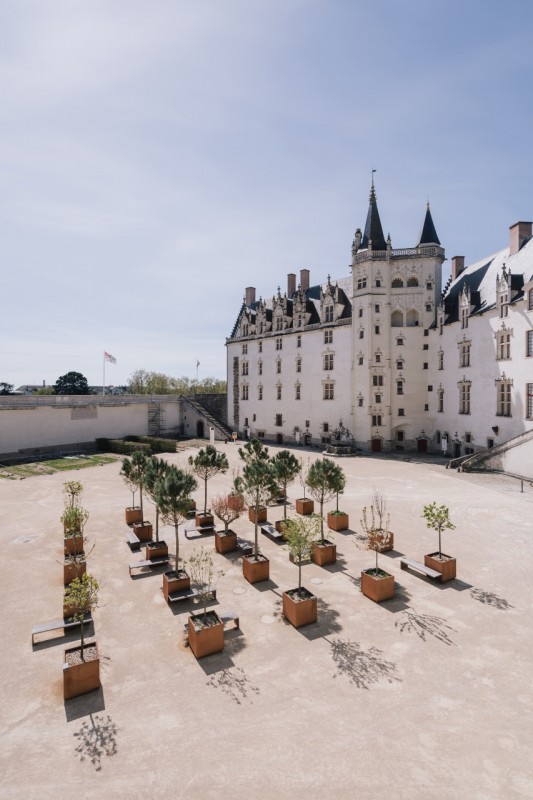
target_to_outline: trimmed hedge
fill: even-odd
[[[128,436],[125,439],[149,447],[152,454],[161,453],[176,453],[176,440],[171,440],[157,437],[145,436],[136,436],[132,437]]]
[[[129,455],[138,450],[146,452],[147,456],[151,454],[150,445],[145,443],[138,443],[121,440],[101,438],[96,440],[98,450],[125,455]]]

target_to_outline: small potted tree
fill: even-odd
[[[328,526],[331,530],[339,531],[346,530],[349,526],[349,517],[347,513],[339,509],[339,490],[336,493],[336,507],[334,511],[329,511],[327,516]]]
[[[164,523],[173,525],[175,532],[175,569],[163,574],[163,590],[165,598],[168,602],[168,594],[190,588],[190,579],[185,570],[179,568],[179,526],[187,517],[189,505],[189,496],[197,487],[197,483],[193,475],[171,464],[158,482],[155,491],[156,500]]]
[[[434,502],[424,506],[422,516],[425,520],[428,528],[438,531],[439,543],[438,551],[424,556],[424,565],[441,573],[441,582],[445,582],[456,578],[456,558],[442,553],[441,544],[441,535],[443,530],[452,530],[456,527],[451,521],[449,517],[449,508],[444,505],[439,506]]]
[[[305,464],[304,463],[303,459],[300,459],[299,466],[299,476],[303,491],[303,495],[295,501],[296,512],[302,515],[308,515],[314,513],[314,500],[306,497],[307,478],[310,462],[309,458]]]
[[[235,487],[235,483],[236,479],[240,474],[240,470],[238,469],[232,471],[233,481],[233,486],[228,495],[227,494],[228,506],[231,508],[237,508],[242,512],[244,508],[244,500],[243,495],[239,493]]]
[[[312,558],[315,563],[321,566],[336,563],[336,545],[324,537],[324,526],[323,511],[324,503],[343,490],[345,485],[345,477],[341,468],[330,459],[324,458],[314,462],[309,468],[307,478],[307,485],[310,493],[320,506],[320,538],[313,547]]]
[[[99,582],[92,576],[86,573],[80,578],[74,579],[67,588],[65,595],[66,604],[70,611],[69,616],[80,622],[80,646],[66,649],[64,653],[63,681],[64,693],[64,699],[70,699],[100,687],[100,666],[97,642],[86,644],[84,637],[84,626],[88,620],[88,616],[98,604]]]
[[[197,552],[192,555],[188,562],[188,569],[193,583],[197,589],[199,599],[203,607],[202,613],[191,615],[188,621],[188,638],[190,647],[197,659],[209,655],[222,651],[224,647],[224,625],[214,610],[207,612],[207,603],[214,587],[214,569],[211,554],[201,547]],[[219,572],[218,576],[224,573]]]
[[[370,508],[364,507],[360,524],[365,534],[367,547],[375,551],[375,567],[361,571],[361,590],[364,595],[378,603],[390,599],[394,596],[394,576],[378,567],[378,555],[381,550],[381,545],[387,547],[390,534],[388,528],[389,520],[384,499],[377,491],[373,496]],[[376,546],[376,537],[379,531],[379,546]]]
[[[164,476],[168,468],[168,463],[153,456],[149,461],[147,467],[145,474],[145,487],[147,492],[155,506],[156,515],[155,520],[155,538],[145,544],[145,557],[149,560],[168,557],[168,546],[165,540],[159,540],[159,529],[160,509],[157,500],[157,490],[158,484]]]
[[[145,542],[152,540],[152,526],[150,522],[144,519],[143,494],[143,489],[146,483],[146,475],[151,459],[144,451],[139,450],[134,452],[130,458],[125,458],[122,465],[121,474],[130,486],[135,486],[139,492],[141,515],[141,520],[132,523],[133,530],[138,539]]]
[[[125,508],[125,521],[128,526],[133,526],[134,523],[142,522],[143,516],[143,511],[140,505],[135,505],[135,497],[138,487],[137,483],[133,479],[133,469],[131,461],[129,458],[124,458],[120,474],[132,493],[132,502],[131,506]]]
[[[283,592],[283,614],[295,628],[317,621],[317,598],[301,585],[301,572],[302,562],[309,559],[313,544],[319,533],[320,519],[316,514],[287,520],[284,533],[293,561],[298,565],[298,588]]]
[[[216,551],[223,554],[237,550],[237,534],[229,528],[230,524],[240,517],[244,507],[244,501],[241,495],[236,495],[241,498],[240,507],[235,503],[230,504],[229,495],[219,495],[212,500],[212,508],[214,513],[224,524],[224,531],[215,531],[215,545]]]
[[[258,525],[259,509],[265,506],[276,489],[275,479],[271,462],[266,449],[258,441],[257,445],[264,449],[260,451],[252,444],[257,440],[251,440],[238,452],[245,451],[245,465],[241,475],[235,480],[236,490],[243,494],[250,509],[254,509],[254,550],[251,556],[243,556],[243,575],[251,584],[269,579],[269,560],[259,552],[258,533]],[[249,451],[245,450],[251,444],[259,454],[256,458],[247,458]],[[267,452],[266,459],[263,451]]]
[[[276,521],[275,527],[279,532],[283,532],[284,524],[287,518],[287,490],[289,485],[294,481],[300,470],[300,464],[297,458],[287,450],[277,452],[272,461],[275,479],[280,489],[280,493],[283,499],[283,520]]]
[[[214,520],[213,515],[208,513],[207,504],[207,485],[209,478],[219,473],[225,473],[229,466],[225,454],[218,452],[214,446],[209,445],[204,449],[200,449],[196,456],[190,456],[188,462],[196,476],[204,482],[204,507],[203,512],[196,513],[196,527],[212,527]]]
[[[79,505],[71,505],[66,505],[61,519],[64,529],[64,549],[65,555],[78,555],[83,553],[84,537],[84,528],[89,516],[89,512]]]

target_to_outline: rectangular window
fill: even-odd
[[[326,353],[323,358],[323,366],[324,370],[333,370],[334,366],[334,354],[332,353]]]
[[[281,400],[282,398],[282,386],[278,384],[276,387],[277,400]]]
[[[248,375],[248,362],[243,362],[242,365],[242,375],[244,376]]]
[[[373,375],[373,385],[376,386],[383,386],[384,381],[383,380],[383,375]]]
[[[302,363],[302,359],[301,357],[297,358],[296,367],[297,374],[301,372]]]
[[[533,289],[530,289],[528,293],[528,310],[533,311]]]
[[[533,355],[533,330],[529,330],[528,332],[527,330],[526,349],[526,356],[528,357],[532,357]]]
[[[364,309],[360,308],[358,310],[358,317],[361,318],[363,317],[363,310]]]
[[[364,337],[364,330],[359,330],[359,339],[363,339]]]
[[[429,349],[429,345],[426,343],[427,344],[423,344],[423,350],[427,350]]]
[[[363,365],[364,361],[364,360],[363,356],[359,356],[358,359],[358,365]]]
[[[275,426],[280,427],[281,427],[283,423],[282,414],[276,414],[275,417]]]
[[[334,398],[334,384],[330,382],[326,382],[328,383],[324,383],[323,394],[323,399],[326,400],[333,400]]]
[[[380,326],[375,324],[374,329],[375,334],[380,334]]]
[[[301,342],[302,338],[301,335],[298,335],[297,338],[297,347],[301,347]]]
[[[372,415],[372,426],[374,427],[378,427],[382,425],[382,416],[380,415]]]
[[[258,430],[256,434],[258,439],[261,439],[265,437],[265,431],[260,431]]]
[[[375,356],[375,361],[376,363],[380,363],[381,361],[381,355],[378,353],[376,353]]]
[[[398,416],[405,416],[405,410],[403,408],[399,408],[398,411]]]
[[[376,278],[375,283],[376,288],[380,288],[381,286],[381,280]]]
[[[467,382],[463,382],[459,384],[459,414],[470,414],[470,390],[471,384]]]
[[[510,348],[511,340],[511,335],[510,331],[502,331],[497,333],[497,360],[506,360],[511,358]]]
[[[277,337],[279,338],[276,338],[276,350],[282,350],[282,343],[283,341],[281,337]]]
[[[497,384],[497,415],[509,417],[511,416],[511,381],[499,381]]]
[[[440,389],[437,394],[437,411],[439,412],[443,412],[444,410],[444,390]]]
[[[362,397],[361,397],[359,398],[358,399],[358,407],[363,407],[363,404],[364,402]]]
[[[428,362],[424,362],[423,365],[423,369],[426,370],[428,369]]]
[[[365,289],[367,285],[367,281],[366,277],[362,277],[364,278],[358,278],[357,281],[357,290]]]
[[[397,437],[396,435],[397,441],[402,442],[404,441],[404,431],[397,431]]]
[[[533,383],[528,383],[526,386],[526,415],[527,419],[533,419]]]
[[[277,374],[281,374],[281,368],[282,364],[281,360],[278,360],[276,363],[276,372]]]
[[[247,344],[243,344],[242,347],[242,353],[243,355],[247,354],[248,350],[248,346]]]
[[[396,365],[397,370],[402,370],[404,365],[404,362],[401,360],[397,360]]]
[[[242,400],[248,400],[248,393],[249,389],[248,385],[243,385],[242,388],[242,396],[241,394]]]
[[[333,322],[334,312],[334,310],[333,305],[330,304],[325,307],[324,321],[327,323]]]
[[[380,305],[375,303],[374,308],[375,313],[380,313]]]
[[[328,433],[329,431],[329,424],[330,423],[324,422],[322,426],[323,431],[324,433]]]
[[[263,388],[260,384],[260,386],[258,386],[258,400],[261,401],[263,400]]]
[[[381,403],[382,399],[382,398],[381,394],[376,394],[375,397],[375,403],[377,404]]]
[[[397,382],[396,380],[396,391],[397,395],[403,395],[404,393],[403,381],[402,380],[398,380]]]
[[[259,361],[258,364],[258,374],[261,375],[262,375],[263,369],[263,365],[262,361]]]
[[[438,356],[438,367],[439,371],[444,369],[444,353],[443,351],[439,351]]]
[[[301,398],[301,386],[300,384],[296,384],[295,389],[295,400],[300,400]]]
[[[396,341],[396,345],[398,346],[402,346],[404,345],[404,341],[403,337],[397,337]]]
[[[461,367],[470,367],[470,362],[471,342],[459,342],[459,354],[460,352],[459,365]]]
[[[324,332],[324,344],[331,344],[333,340],[333,331],[331,330],[327,330],[325,331]]]
[[[468,307],[462,307],[460,312],[461,316],[461,329],[465,329],[468,328]]]

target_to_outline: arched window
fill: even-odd
[[[394,288],[403,288],[404,284],[402,279],[400,278],[395,278],[392,280],[391,287]]]
[[[410,309],[407,313],[407,317],[406,322],[407,326],[417,326],[418,324],[418,313],[415,309]]]
[[[407,281],[407,286],[410,287],[418,287],[419,285],[418,279],[415,277],[409,277]]]
[[[403,326],[403,312],[400,310],[395,310],[391,316],[391,325],[394,327],[399,327]]]

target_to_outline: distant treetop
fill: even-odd
[[[129,380],[128,392],[132,394],[157,394],[161,395],[170,394],[184,395],[207,394],[226,394],[226,381],[210,377],[205,378],[199,381],[185,377],[176,378],[158,372],[139,369],[132,373]]]
[[[54,385],[54,390],[57,395],[87,395],[91,393],[88,384],[87,380],[81,373],[72,371],[62,376],[59,377]]]

